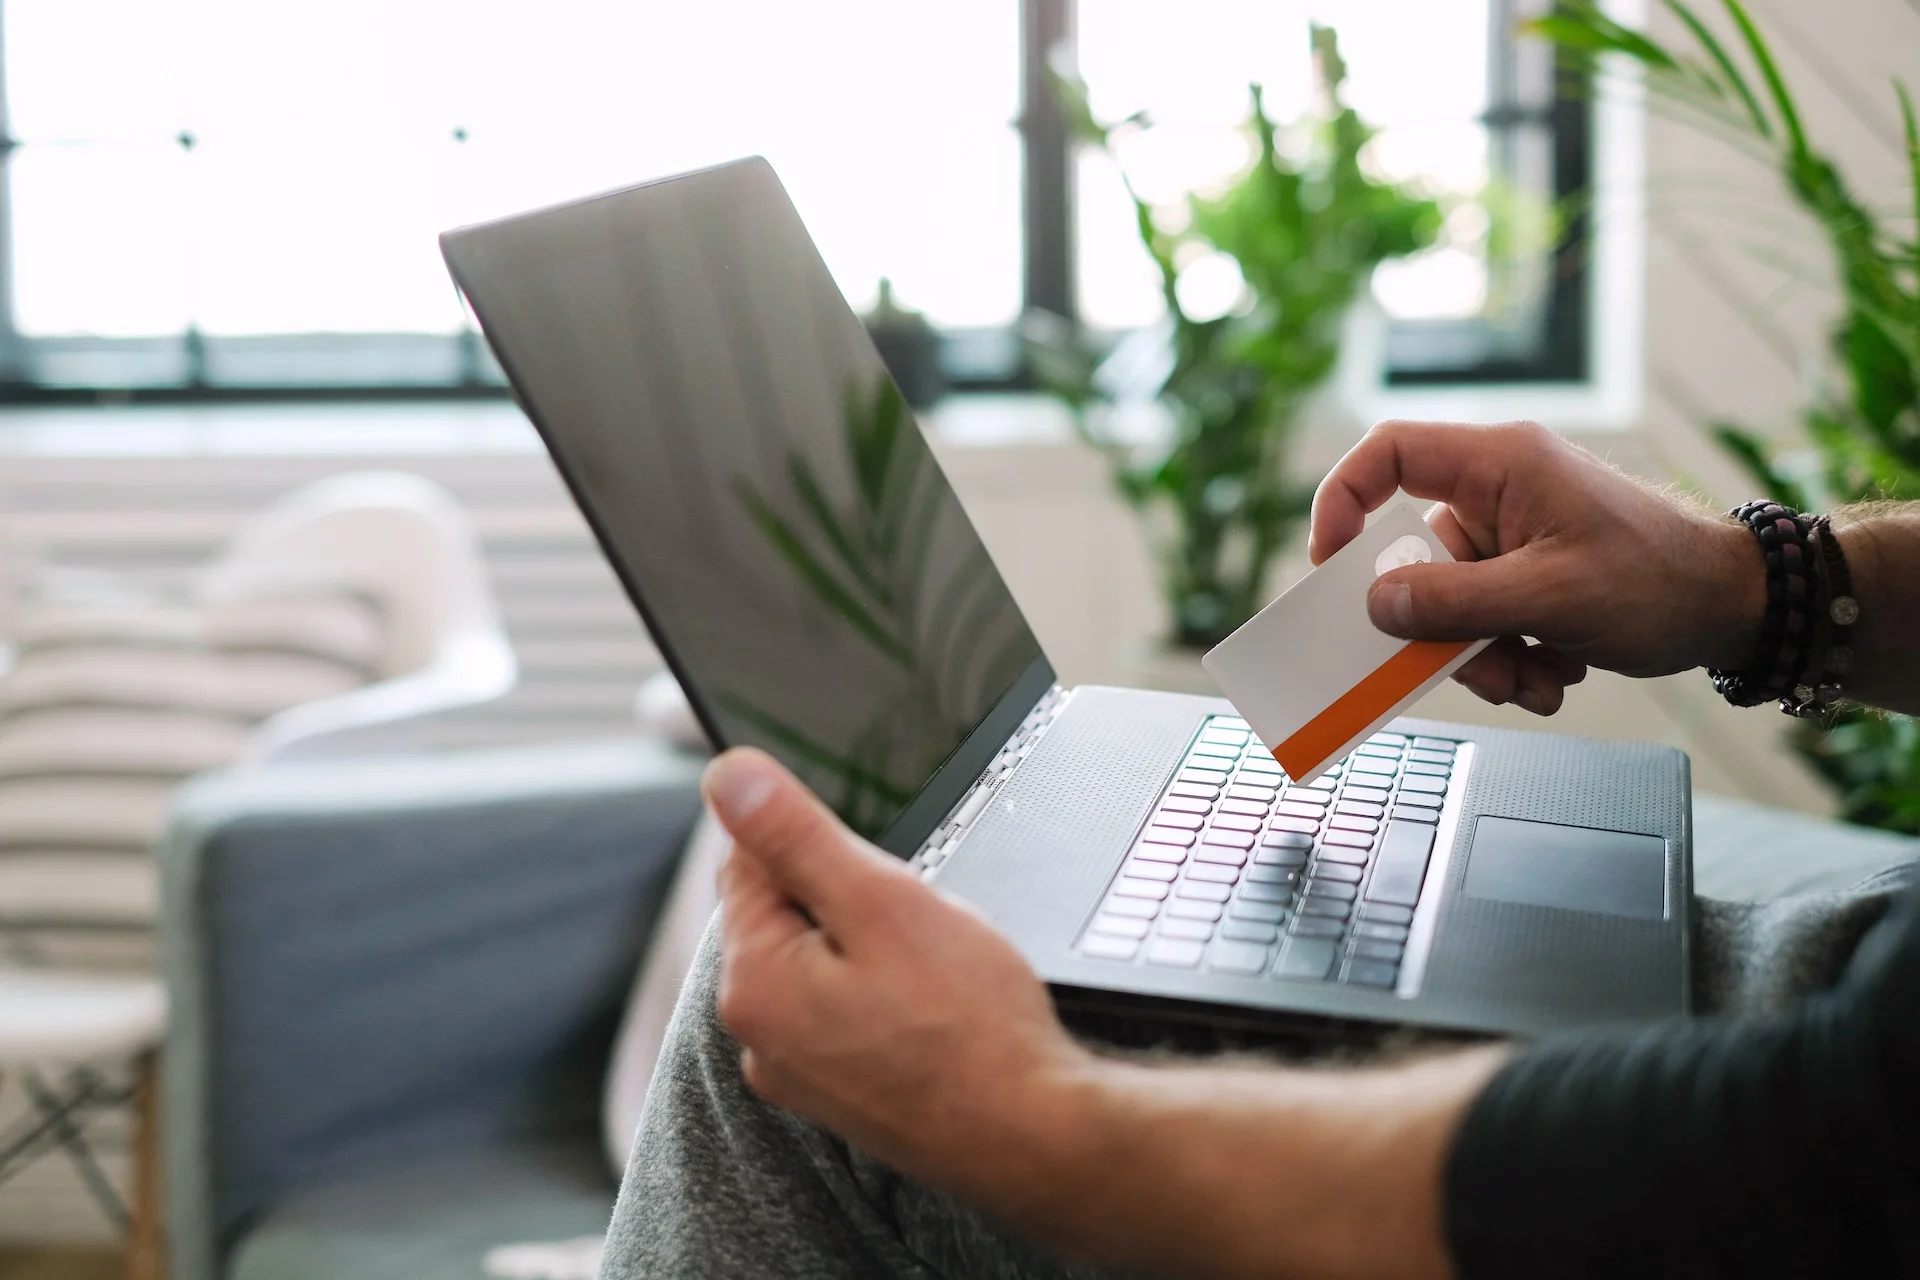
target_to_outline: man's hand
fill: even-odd
[[[1661,675],[1703,665],[1737,667],[1749,664],[1765,605],[1764,566],[1750,532],[1686,500],[1655,491],[1533,423],[1480,426],[1387,422],[1375,427],[1324,479],[1314,499],[1310,554],[1317,565],[1362,531],[1365,516],[1397,491],[1445,504],[1431,522],[1459,562],[1413,566],[1384,575],[1372,588],[1368,609],[1375,626],[1392,635],[1436,641],[1503,637],[1462,668],[1455,678],[1491,703],[1513,702],[1543,716],[1560,708],[1565,687],[1582,679],[1589,664],[1635,676]]]
[[[1091,1060],[1062,1030],[1043,985],[1011,944],[979,916],[929,888],[897,860],[858,839],[776,762],[761,752],[743,748],[719,756],[704,778],[705,797],[736,842],[721,874],[723,964],[718,1013],[744,1047],[742,1067],[748,1085],[769,1100],[812,1117],[894,1167],[968,1198],[1000,1208],[1026,1195],[1056,1132],[1070,1120],[1063,1103]]]

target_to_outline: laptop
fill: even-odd
[[[1687,757],[1671,748],[1399,719],[1307,787],[1293,785],[1224,699],[1115,687],[1063,687],[771,167],[757,157],[444,234],[442,253],[515,391],[715,747],[754,744],[785,762],[855,830],[986,914],[1027,957],[1064,1009],[1232,1028],[1420,1028],[1469,1034],[1519,1034],[1681,1013],[1689,1008],[1690,786]]]

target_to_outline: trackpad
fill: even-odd
[[[1666,842],[1658,837],[1488,816],[1477,819],[1462,891],[1470,896],[1504,902],[1655,920],[1666,917]]]

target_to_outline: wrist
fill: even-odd
[[[1694,562],[1699,574],[1688,590],[1702,615],[1699,627],[1700,653],[1693,665],[1741,671],[1753,664],[1767,607],[1766,564],[1762,551],[1751,531],[1735,521],[1718,519],[1705,523]]]

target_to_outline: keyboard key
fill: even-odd
[[[1168,893],[1168,885],[1157,881],[1123,876],[1115,883],[1112,892],[1119,896],[1138,898],[1164,899]]]
[[[1268,947],[1251,942],[1227,940],[1215,942],[1209,954],[1209,964],[1212,969],[1222,972],[1245,974],[1258,974],[1264,971],[1268,954]]]
[[[1222,813],[1215,816],[1212,823],[1212,831],[1226,830],[1252,833],[1261,831],[1265,823],[1263,818],[1231,813]]]
[[[1368,899],[1410,907],[1417,904],[1434,840],[1434,829],[1423,824],[1389,821],[1382,838],[1375,868],[1367,892]]]
[[[1388,800],[1390,794],[1387,790],[1373,786],[1364,786],[1350,785],[1341,793],[1343,799],[1360,801],[1384,805]]]
[[[1234,901],[1229,911],[1231,918],[1270,924],[1276,924],[1286,919],[1286,908],[1277,903],[1242,900]]]
[[[1448,784],[1448,779],[1422,775],[1411,775],[1401,779],[1401,788],[1403,796],[1410,792],[1423,792],[1431,794],[1444,794]]]
[[[1238,747],[1244,746],[1250,736],[1250,731],[1220,727],[1210,727],[1202,731],[1199,740],[1203,743],[1218,743]]]
[[[1396,761],[1400,760],[1401,752],[1400,746],[1377,743],[1370,740],[1356,748],[1352,754],[1357,757],[1373,757]]]
[[[1269,825],[1271,830],[1277,832],[1288,832],[1310,836],[1319,830],[1319,822],[1315,819],[1289,815],[1273,818]]]
[[[1348,902],[1316,897],[1311,897],[1302,900],[1298,907],[1298,913],[1302,918],[1309,917],[1323,918],[1336,921],[1345,921],[1352,907]]]
[[[1322,840],[1323,846],[1348,847],[1364,849],[1372,846],[1375,838],[1372,833],[1346,830],[1334,830],[1326,833]]]
[[[1321,981],[1328,977],[1337,953],[1337,944],[1331,940],[1296,937],[1289,940],[1274,971],[1275,978]]]
[[[1324,899],[1350,903],[1358,896],[1357,885],[1351,882],[1342,882],[1321,877],[1316,874],[1316,878],[1307,885],[1306,896],[1315,899]]]
[[[1167,903],[1162,918],[1163,922],[1173,919],[1202,920],[1210,923],[1218,920],[1225,909],[1220,903],[1186,898],[1176,898]]]
[[[1284,884],[1276,884],[1249,882],[1242,889],[1238,900],[1283,904],[1289,902],[1293,895],[1293,886]]]
[[[1154,815],[1152,822],[1159,826],[1198,831],[1205,823],[1205,819],[1197,814],[1170,811],[1163,809]]]
[[[1269,812],[1270,805],[1264,801],[1232,798],[1219,801],[1219,808],[1221,812],[1263,817]]]
[[[1376,902],[1369,902],[1361,905],[1358,912],[1360,919],[1398,925],[1405,925],[1411,922],[1413,912],[1409,908]]]
[[[1218,933],[1220,937],[1240,941],[1270,944],[1276,941],[1279,935],[1279,927],[1274,924],[1230,918],[1220,926]]]
[[[1307,851],[1296,847],[1281,847],[1265,846],[1255,853],[1254,860],[1259,866],[1280,869],[1289,869],[1303,867],[1307,859]]]
[[[1397,979],[1397,965],[1357,959],[1349,962],[1345,977],[1348,983],[1391,989]]]
[[[1283,771],[1276,761],[1256,747],[1250,747],[1247,754],[1243,757],[1241,767],[1244,772],[1256,773],[1278,777],[1283,776]]]
[[[1277,786],[1271,786],[1247,781],[1243,779],[1228,786],[1226,793],[1229,797],[1239,799],[1270,802],[1275,798],[1278,792]]]
[[[1255,842],[1254,836],[1250,833],[1221,829],[1216,827],[1207,831],[1202,844],[1236,848],[1243,850],[1252,848]]]
[[[1415,737],[1412,741],[1412,746],[1417,749],[1439,751],[1452,752],[1457,745],[1454,741],[1427,737]]]
[[[1358,867],[1366,865],[1371,856],[1369,849],[1345,847],[1337,845],[1329,845],[1318,850],[1318,862],[1322,864],[1339,863]]]
[[[1185,861],[1188,852],[1183,848],[1172,845],[1153,843],[1144,843],[1135,847],[1134,858],[1176,865]]]
[[[1450,766],[1416,762],[1407,764],[1404,771],[1409,775],[1415,775],[1445,778],[1450,775]]]
[[[1287,830],[1271,830],[1260,840],[1263,846],[1270,849],[1295,850],[1305,851],[1312,848],[1313,842],[1311,834]]]
[[[1149,921],[1137,918],[1104,914],[1096,917],[1091,927],[1094,932],[1136,939],[1144,939],[1149,931]]]
[[[1396,807],[1392,813],[1392,817],[1397,820],[1437,824],[1439,814],[1437,810],[1408,807]]]
[[[1216,903],[1224,903],[1232,894],[1230,886],[1210,882],[1184,880],[1176,887],[1175,894],[1180,897]]]
[[[1236,716],[1218,715],[1210,718],[1208,722],[1209,727],[1246,732],[1250,732],[1250,727],[1246,721]]]
[[[1372,744],[1387,745],[1399,748],[1407,745],[1408,739],[1403,735],[1391,732],[1380,732],[1371,736],[1367,741]]]
[[[1212,769],[1193,766],[1189,766],[1182,769],[1177,777],[1180,782],[1203,784],[1218,786],[1226,783],[1227,771],[1223,769]]]
[[[1385,810],[1383,805],[1342,798],[1334,807],[1335,813],[1378,819],[1384,816]]]
[[[1204,941],[1210,938],[1214,931],[1214,922],[1206,919],[1178,918],[1163,918],[1158,925],[1158,933],[1160,937],[1185,939]]]
[[[1244,866],[1249,855],[1243,850],[1215,844],[1204,844],[1195,851],[1195,861],[1237,867]]]
[[[1312,938],[1338,939],[1344,935],[1346,926],[1342,920],[1327,918],[1323,916],[1302,916],[1295,919],[1291,928],[1292,935],[1297,938],[1307,937]]]
[[[1306,783],[1294,782],[1289,784],[1290,789],[1300,789],[1309,791],[1330,792],[1338,786],[1338,777],[1329,775],[1323,775],[1313,781]]]
[[[1436,810],[1443,806],[1444,800],[1442,795],[1435,794],[1402,792],[1395,802],[1399,806],[1413,806],[1430,808]]]
[[[1184,847],[1192,845],[1196,839],[1193,832],[1160,825],[1149,825],[1142,836],[1143,841]]]
[[[1376,757],[1358,756],[1351,760],[1349,768],[1350,775],[1376,774],[1390,776],[1397,772],[1399,767],[1397,760],[1383,760]]]
[[[1450,765],[1453,760],[1452,752],[1442,752],[1424,749],[1417,749],[1408,753],[1408,761],[1413,762],[1443,765]]]
[[[1178,796],[1169,796],[1161,801],[1160,808],[1162,812],[1174,812],[1192,814],[1206,814],[1214,807],[1210,801],[1197,798]]]
[[[1379,822],[1373,818],[1347,814],[1338,814],[1331,819],[1329,824],[1332,829],[1354,831],[1371,834],[1378,830]]]
[[[1147,947],[1146,958],[1149,963],[1174,967],[1192,968],[1197,966],[1204,953],[1204,943],[1164,937],[1154,939]]]
[[[1398,964],[1402,956],[1404,948],[1402,944],[1388,941],[1362,938],[1353,943],[1352,954],[1356,957]]]
[[[1184,872],[1189,880],[1208,881],[1232,885],[1239,879],[1239,869],[1231,865],[1197,861]]]
[[[1359,866],[1322,861],[1315,866],[1313,873],[1315,878],[1322,881],[1349,884],[1357,884],[1364,878],[1364,869]]]
[[[1408,929],[1404,926],[1395,925],[1374,921],[1361,920],[1354,925],[1355,938],[1368,938],[1403,943],[1408,935]]]
[[[1267,865],[1256,865],[1246,869],[1243,879],[1250,884],[1277,885],[1290,885],[1296,883],[1299,878],[1299,871],[1284,867]]]
[[[1159,902],[1147,898],[1116,896],[1109,898],[1103,906],[1103,912],[1112,915],[1121,915],[1144,919],[1151,919],[1158,915],[1160,910]]]
[[[1221,789],[1217,786],[1187,782],[1176,782],[1170,789],[1170,794],[1174,795],[1199,798],[1211,801],[1217,799]]]
[[[1195,746],[1189,756],[1187,763],[1204,767],[1229,767],[1225,764],[1217,765],[1206,763],[1212,760],[1237,761],[1241,755],[1240,747],[1204,742]]]
[[[1136,940],[1109,935],[1091,934],[1082,943],[1082,950],[1085,954],[1098,958],[1129,960],[1135,956],[1141,944]]]
[[[1179,869],[1177,865],[1161,862],[1132,859],[1122,867],[1122,875],[1126,877],[1165,882],[1171,882],[1179,876]]]

